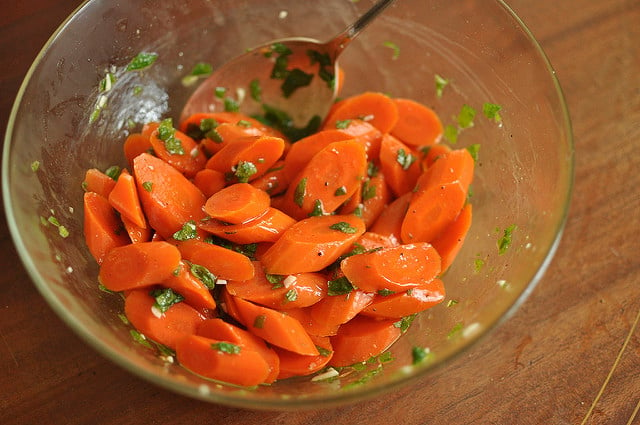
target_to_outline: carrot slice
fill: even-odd
[[[370,317],[391,319],[393,318],[397,319],[421,312],[442,302],[445,296],[445,291],[443,282],[439,278],[435,278],[428,282],[425,282],[411,289],[401,293],[387,294],[377,294],[372,303],[363,310],[362,314]]]
[[[423,159],[421,161],[421,168],[424,170],[432,166],[435,161],[444,155],[450,153],[452,149],[448,145],[437,143],[426,147],[420,150],[424,153]]]
[[[245,281],[239,281],[229,280],[226,286],[227,291],[232,295],[264,306],[282,310],[305,307],[315,304],[327,294],[327,280],[325,276],[319,273],[302,273],[286,276],[271,276],[267,277],[259,262],[254,262],[255,274],[253,278]]]
[[[278,160],[274,165],[261,176],[250,182],[253,186],[266,192],[271,196],[274,196],[282,193],[286,191],[289,183],[289,180],[284,171],[284,160]]]
[[[421,173],[420,163],[418,160],[418,156],[411,148],[400,141],[390,134],[385,134],[382,139],[380,150],[380,165],[385,177],[385,180],[392,192],[397,196],[404,194],[413,190]]]
[[[150,139],[148,134],[136,133],[132,133],[126,138],[123,146],[124,152],[125,157],[129,166],[133,166],[133,160],[139,155],[146,152],[149,152],[153,149],[151,144]]]
[[[171,238],[174,233],[181,229],[186,222],[193,220],[197,222],[206,216],[202,208],[206,200],[201,191],[183,175],[174,168],[160,159],[146,153],[143,153],[134,159],[134,173],[138,188],[138,192],[143,209],[150,225],[165,239]]]
[[[397,107],[398,113],[398,120],[395,125],[391,130],[391,134],[401,140],[402,142],[412,146],[418,146],[431,145],[438,142],[442,135],[443,131],[443,126],[437,114],[430,108],[418,102],[408,99],[396,98],[394,101]]]
[[[242,113],[236,112],[220,111],[222,112],[204,113],[199,113],[191,115],[181,123],[179,129],[183,132],[188,134],[201,127],[202,120],[208,119],[220,125],[225,124],[234,124],[241,128],[257,130],[263,135],[283,138],[283,135],[278,131],[270,127],[263,124],[259,121]]]
[[[378,218],[370,228],[371,231],[385,236],[392,237],[399,241],[401,237],[401,231],[402,223],[405,217],[412,197],[412,193],[406,193],[396,199],[386,206],[380,214]]]
[[[172,349],[176,349],[177,342],[186,336],[195,334],[198,326],[205,318],[193,308],[183,302],[179,302],[169,307],[166,311],[162,312],[155,307],[156,299],[150,295],[150,288],[145,289],[137,289],[129,291],[125,297],[124,310],[126,317],[133,326],[146,337],[151,339]]]
[[[275,351],[266,344],[264,340],[238,327],[226,322],[219,318],[214,318],[203,321],[198,327],[197,334],[204,337],[221,341],[227,341],[249,349],[254,350],[260,353],[269,366],[270,372],[265,380],[266,384],[275,381],[279,373],[279,358]]]
[[[353,140],[348,140],[331,143],[315,155],[306,166],[291,183],[285,195],[286,205],[285,212],[299,220],[307,217],[319,208],[326,214],[334,212],[346,200],[356,192],[365,174],[367,165],[364,147],[359,143]]]
[[[285,231],[295,223],[295,220],[279,210],[275,208],[270,207],[263,215],[246,223],[230,225],[216,220],[206,220],[200,223],[199,227],[203,230],[214,235],[238,244],[248,244],[260,242],[275,242],[281,235]]]
[[[194,177],[193,182],[198,189],[208,198],[226,186],[226,180],[224,175],[218,171],[210,169],[203,169],[198,171]]]
[[[84,190],[87,192],[93,192],[98,194],[108,199],[109,194],[116,184],[115,180],[99,170],[94,168],[95,169],[88,169],[85,174],[85,177],[83,183]]]
[[[254,350],[224,341],[220,341],[195,335],[191,335],[178,341],[176,348],[177,358],[181,365],[195,373],[208,378],[242,386],[254,386],[265,382],[270,374],[270,368],[266,361],[260,353]]]
[[[399,292],[416,287],[435,278],[441,272],[441,260],[436,250],[429,243],[415,243],[386,248],[362,254],[353,255],[342,260],[340,268],[349,281],[358,288],[364,291],[373,292],[389,290]]]
[[[304,355],[318,355],[319,353],[313,342],[300,323],[294,318],[284,313],[265,307],[257,305],[239,298],[234,298],[235,305],[239,314],[241,323],[252,333],[262,338],[271,344]]]
[[[380,147],[383,135],[384,134],[369,122],[358,119],[352,119],[346,122],[336,124],[339,128],[338,130],[364,145],[369,161],[379,157]]]
[[[194,239],[190,239],[179,243],[178,247],[181,254],[184,259],[192,263],[200,265],[206,268],[218,278],[228,280],[246,280],[251,279],[254,275],[254,268],[250,259],[242,254],[220,246]]]
[[[301,221],[288,228],[274,244],[264,254],[261,260],[267,273],[285,275],[306,272],[313,272],[321,270],[335,261],[340,255],[344,254],[365,230],[364,222],[359,217],[348,215],[333,215],[327,216],[311,217]]]
[[[128,235],[131,242],[136,243],[147,242],[151,240],[153,235],[153,230],[149,226],[141,227],[124,216],[120,217]]]
[[[417,190],[424,190],[428,187],[443,185],[454,183],[458,183],[466,194],[473,179],[475,164],[473,158],[467,149],[457,149],[445,154],[442,154],[436,162],[421,175],[417,183]]]
[[[169,140],[165,141],[160,138],[160,132],[164,127],[162,123],[160,127],[153,132],[150,137],[150,142],[155,154],[161,159],[175,168],[187,177],[192,178],[199,170],[203,169],[206,163],[206,158],[200,150],[196,142],[190,137],[178,130],[173,130],[173,135],[169,136],[172,144],[169,149]]]
[[[111,250],[106,256],[100,268],[99,277],[100,282],[108,289],[114,291],[120,291],[153,285],[168,279],[179,266],[181,257],[177,248],[167,242],[146,242],[117,247]]]
[[[184,301],[191,306],[197,309],[206,309],[213,310],[217,307],[214,299],[208,287],[197,277],[191,271],[191,265],[181,261],[177,269],[177,273],[174,271],[171,276],[161,282],[161,286],[172,289],[184,297]]]
[[[277,379],[284,379],[296,376],[306,376],[319,371],[327,365],[333,354],[333,350],[330,341],[328,337],[321,337],[311,336],[311,338],[318,348],[321,354],[313,356],[302,355],[276,347],[274,350],[279,358],[279,363],[280,371]]]
[[[326,336],[335,335],[338,331],[339,327],[353,318],[374,300],[374,294],[359,290],[355,290],[345,295],[334,295],[326,297],[310,308],[310,317],[315,322],[314,331],[317,335]]]
[[[334,351],[333,357],[328,364],[337,367],[342,367],[365,361],[374,356],[381,354],[391,346],[401,335],[401,329],[395,325],[396,320],[377,320],[359,316],[340,327],[337,335],[330,338]]]
[[[440,235],[431,242],[433,246],[440,255],[442,260],[442,270],[446,271],[452,263],[455,258],[462,247],[467,234],[470,228],[472,219],[472,204],[466,204],[456,219],[448,226],[444,229]]]
[[[346,99],[336,107],[327,119],[325,128],[335,128],[337,123],[352,119],[362,119],[370,123],[383,133],[388,133],[396,124],[398,120],[398,109],[394,101],[384,94],[375,92],[366,92]]]
[[[129,241],[115,210],[103,196],[93,192],[85,192],[83,200],[84,221],[83,228],[85,240],[89,251],[98,264],[102,264],[107,254],[114,248],[128,244]]]
[[[385,176],[382,172],[378,172],[377,174],[371,177],[363,183],[361,192],[362,208],[362,218],[368,228],[370,227],[378,218],[392,199],[392,194],[386,182]]]
[[[211,196],[206,202],[204,208],[206,213],[213,218],[227,223],[236,224],[241,224],[259,217],[266,213],[270,205],[270,198],[267,193],[247,183],[237,183],[226,187]]]
[[[371,231],[367,231],[357,240],[356,244],[360,245],[363,249],[367,251],[377,249],[398,246],[399,244],[397,239],[391,236],[380,235],[380,234]]]
[[[147,224],[140,202],[138,195],[136,184],[133,178],[125,168],[120,174],[113,189],[110,193],[108,198],[109,202],[118,212],[136,225],[141,228],[146,228]]]

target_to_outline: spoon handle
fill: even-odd
[[[327,44],[330,45],[333,55],[333,59],[335,60],[351,41],[384,10],[393,3],[396,1],[394,0],[379,0],[368,10],[363,15],[337,35]]]

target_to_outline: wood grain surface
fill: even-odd
[[[222,407],[181,397],[134,377],[97,354],[58,319],[31,283],[16,254],[3,215],[0,226],[0,424],[178,424],[183,423],[264,424],[640,424],[640,264],[640,152],[640,0],[510,0],[510,4],[537,37],[552,62],[565,93],[573,121],[576,149],[576,167],[574,197],[565,234],[553,263],[540,284],[516,314],[489,337],[461,357],[422,382],[379,399],[341,408],[298,412],[261,412]],[[55,28],[79,5],[77,0],[4,1],[0,18],[0,130],[4,133],[11,105],[28,67]]]

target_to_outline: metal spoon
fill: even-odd
[[[336,95],[335,77],[338,73],[337,58],[358,34],[395,0],[379,0],[357,20],[325,44],[309,38],[288,38],[276,40],[252,49],[221,66],[197,88],[183,108],[181,120],[197,112],[209,112],[236,109],[248,115],[277,116],[279,120],[285,120],[287,125],[294,127],[312,126],[319,123],[326,115]]]

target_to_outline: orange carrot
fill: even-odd
[[[362,312],[363,315],[377,318],[398,319],[423,311],[442,302],[445,296],[445,291],[443,282],[439,278],[435,278],[430,281],[413,288],[404,292],[389,294],[384,293],[376,295],[372,303],[365,308]]]
[[[441,257],[442,263],[442,270],[446,271],[452,263],[455,258],[462,247],[467,234],[471,225],[472,217],[472,204],[466,204],[461,211],[457,218],[442,231],[440,235],[433,240],[432,244]]]
[[[436,250],[429,243],[416,243],[387,248],[348,257],[342,260],[340,268],[350,282],[356,287],[364,291],[374,292],[381,291],[390,291],[401,292],[418,286],[435,278],[441,272],[441,260]]]
[[[217,307],[209,288],[208,288],[203,281],[193,274],[193,271],[200,272],[199,265],[194,265],[181,261],[177,269],[173,272],[171,276],[164,280],[160,283],[163,287],[170,288],[184,297],[184,301],[191,306],[197,309],[206,309],[213,310]]]
[[[190,239],[179,243],[178,247],[183,258],[192,263],[200,265],[206,268],[218,278],[226,280],[246,280],[251,279],[254,275],[254,268],[250,259],[242,254],[220,246],[194,239]]]
[[[235,224],[240,224],[258,218],[266,213],[270,205],[270,198],[267,193],[247,183],[237,183],[226,187],[211,196],[206,202],[204,208],[205,212],[212,218],[228,223]]]
[[[326,366],[331,359],[333,352],[329,338],[325,337],[320,337],[310,336],[317,347],[319,347],[320,354],[314,356],[302,355],[286,350],[277,347],[274,349],[279,358],[279,371],[278,379],[284,379],[297,376],[306,376],[319,371]]]
[[[269,136],[258,136],[254,137],[247,137],[226,145],[209,159],[206,165],[207,168],[214,169],[226,175],[231,181],[246,182],[252,181],[266,173],[275,163],[281,156],[284,151],[285,143],[283,139]]]
[[[212,155],[216,153],[228,144],[234,143],[235,141],[249,137],[265,136],[265,133],[256,127],[252,126],[240,125],[236,123],[221,123],[213,129],[208,131],[205,138],[201,140],[201,144],[209,155]]]
[[[338,130],[364,145],[369,161],[379,157],[380,145],[384,134],[369,122],[358,119],[352,119],[346,122],[336,124],[339,128]]]
[[[467,149],[457,149],[441,155],[439,159],[421,175],[417,183],[417,191],[424,190],[429,187],[456,183],[460,185],[465,194],[473,179],[475,164],[473,158]]]
[[[266,192],[271,196],[278,195],[286,191],[289,183],[289,180],[284,171],[284,160],[279,160],[261,176],[251,181],[251,185]]]
[[[346,99],[336,107],[326,121],[325,128],[335,128],[337,123],[352,119],[361,119],[370,123],[383,133],[388,133],[396,124],[398,120],[398,109],[394,101],[390,98],[382,93],[370,92],[366,92]]]
[[[124,155],[126,159],[128,164],[132,167],[134,158],[142,153],[149,152],[153,149],[151,144],[150,139],[148,134],[136,133],[132,133],[125,139],[124,146]]]
[[[121,172],[115,185],[108,198],[109,202],[118,212],[136,225],[141,228],[146,228],[147,224],[140,202],[138,195],[136,184],[133,178],[126,169]]]
[[[285,195],[287,208],[284,210],[291,216],[299,220],[307,217],[319,208],[326,214],[334,212],[346,200],[356,192],[365,174],[367,165],[365,151],[361,144],[352,140],[331,143],[315,155],[306,166],[291,183]]]
[[[392,195],[387,184],[383,172],[378,172],[377,174],[371,177],[363,183],[361,196],[362,202],[362,218],[368,228],[378,219],[378,218],[392,199]]]
[[[281,236],[263,255],[262,262],[267,273],[285,275],[306,272],[313,272],[321,270],[332,263],[349,249],[353,243],[365,230],[364,222],[358,217],[350,215],[333,215],[329,216],[311,217],[298,222],[286,230]]]
[[[395,325],[396,320],[377,320],[364,317],[356,317],[341,327],[337,335],[330,338],[334,351],[333,356],[329,364],[335,367],[342,367],[365,361],[384,352],[401,336],[401,329]]]
[[[342,215],[353,214],[359,215],[362,219],[362,190],[363,184],[358,186],[356,190],[351,197],[347,200],[338,208],[337,213]]]
[[[236,308],[240,316],[240,322],[252,333],[262,338],[269,343],[296,353],[304,355],[318,355],[319,353],[312,340],[302,326],[299,321],[284,313],[276,310],[254,304],[239,298],[234,298]]]
[[[253,220],[240,224],[234,224],[230,225],[213,219],[203,221],[199,224],[199,228],[211,234],[238,244],[248,244],[260,242],[275,242],[283,232],[293,225],[296,221],[278,209],[270,207],[264,214]]]
[[[282,310],[305,307],[315,304],[325,296],[327,291],[327,279],[320,273],[302,273],[286,276],[267,276],[259,262],[254,262],[254,268],[256,272],[253,278],[245,281],[239,281],[229,280],[226,286],[227,291],[232,295],[264,306]]]
[[[115,248],[129,243],[127,236],[115,211],[106,198],[94,192],[86,192],[83,199],[84,211],[84,227],[83,232],[88,249],[98,264],[102,264],[107,254]]]
[[[136,243],[147,242],[151,240],[153,235],[153,230],[149,226],[141,227],[135,223],[131,221],[125,216],[120,217],[128,235],[131,242]]]
[[[151,135],[149,140],[156,156],[172,166],[187,177],[191,178],[200,170],[204,168],[206,161],[205,157],[194,140],[178,130],[172,129],[171,124],[165,125],[164,121]]]
[[[419,146],[432,145],[438,142],[442,135],[443,131],[443,126],[438,116],[432,109],[413,100],[396,98],[394,101],[397,107],[398,113],[398,121],[391,130],[391,134],[410,146]]]
[[[147,137],[145,138],[150,138],[153,132],[159,127],[160,123],[161,122],[153,121],[155,122],[151,122],[144,124],[141,132],[142,136]]]
[[[396,199],[386,206],[380,214],[378,218],[370,228],[371,231],[385,236],[392,237],[399,241],[401,237],[401,227],[407,211],[410,201],[412,197],[412,193],[406,193]]]
[[[236,345],[226,341],[220,341],[195,335],[191,335],[178,341],[176,349],[177,358],[181,365],[199,375],[212,379],[242,386],[254,386],[265,382],[270,374],[270,368],[266,361],[260,353],[249,348]]]
[[[99,277],[100,282],[108,289],[114,291],[120,291],[153,285],[168,279],[180,264],[180,253],[175,246],[166,242],[146,242],[117,247],[111,250],[106,256],[100,268]]]
[[[420,163],[418,160],[418,155],[408,146],[389,134],[385,134],[382,139],[380,150],[380,165],[386,182],[393,193],[397,196],[404,194],[413,190],[421,173]]]
[[[224,175],[218,171],[210,169],[203,169],[198,171],[194,177],[193,182],[198,189],[208,198],[226,186],[226,180]]]
[[[370,250],[398,246],[399,244],[397,239],[391,236],[386,236],[375,233],[376,232],[367,231],[358,239],[356,243],[362,247],[363,249],[368,251]]]
[[[85,174],[83,185],[85,192],[93,192],[98,194],[108,199],[109,194],[115,185],[116,181],[101,171],[95,168],[93,169],[88,169]]]
[[[174,168],[160,159],[144,153],[134,159],[134,173],[138,187],[138,193],[146,216],[150,225],[165,239],[171,238],[173,234],[181,229],[186,222],[193,220],[197,222],[206,216],[202,208],[206,200],[202,192],[182,174]]]
[[[132,325],[147,338],[164,345],[172,349],[176,349],[177,342],[186,336],[195,334],[198,326],[204,319],[196,310],[183,302],[177,302],[163,312],[157,307],[155,297],[150,294],[151,288],[130,290],[125,297],[124,311],[127,318]]]
[[[259,121],[242,113],[236,112],[226,112],[200,113],[194,114],[181,122],[179,130],[187,134],[195,128],[200,128],[203,119],[213,120],[213,122],[220,125],[225,124],[233,124],[246,129],[253,129],[259,131],[263,135],[283,138],[282,134],[276,130],[263,124]]]
[[[335,130],[326,130],[315,133],[299,140],[292,145],[284,160],[284,173],[290,181],[295,178],[315,155],[331,143],[341,141],[353,139],[354,138],[342,131],[333,129]]]
[[[421,169],[425,170],[433,165],[434,162],[442,156],[451,152],[451,148],[447,145],[439,143],[437,143],[421,149],[424,153],[424,155],[421,161]]]
[[[325,336],[335,335],[338,331],[339,327],[353,318],[367,306],[371,303],[374,298],[374,294],[365,292],[360,290],[353,290],[347,294],[337,295],[331,295],[326,297],[310,308],[310,317],[316,323],[313,329],[318,335]]]

